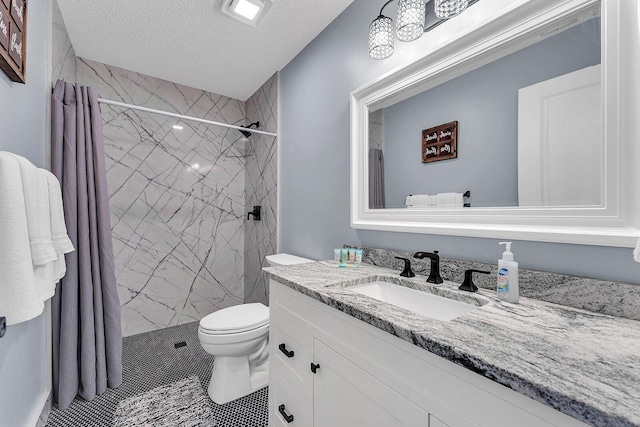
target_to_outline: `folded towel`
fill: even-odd
[[[29,239],[31,247],[32,260],[34,265],[43,265],[53,261],[57,261],[58,257],[54,248],[51,236],[49,207],[48,186],[46,178],[41,174],[36,166],[23,157],[14,154],[6,153],[14,157],[18,162],[20,166],[21,178],[26,208],[27,224],[29,232]]]
[[[640,240],[639,238],[634,251],[634,260],[639,263],[640,263]]]
[[[7,317],[7,324],[11,325],[32,319],[42,313],[44,306],[36,288],[34,270],[32,259],[26,208],[21,177],[21,168],[20,163],[14,156],[0,151],[0,314]]]

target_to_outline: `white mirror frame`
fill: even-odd
[[[356,229],[510,239],[608,246],[633,247],[640,235],[640,141],[640,60],[637,51],[640,31],[638,6],[627,0],[485,0],[488,8],[504,2],[504,6],[489,16],[473,15],[471,8],[453,21],[467,19],[449,27],[446,23],[433,30],[433,39],[440,40],[439,46],[427,47],[423,56],[351,92],[351,226]],[[590,207],[519,207],[440,209],[368,209],[368,112],[394,104],[488,62],[487,58],[503,56],[548,35],[560,26],[567,26],[589,13],[593,14],[601,8],[602,48],[602,101],[604,152],[603,206]]]

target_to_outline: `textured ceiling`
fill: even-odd
[[[220,12],[219,0],[195,0],[187,1],[165,0],[93,0],[88,2],[75,0],[58,0],[73,47],[78,56],[245,101],[272,75],[283,67],[292,59],[354,0],[275,0],[272,7],[257,28],[241,23]]]

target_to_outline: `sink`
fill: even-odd
[[[478,306],[421,291],[390,283],[381,281],[377,281],[350,287],[348,289],[354,292],[406,309],[422,316],[438,320],[448,321],[454,319],[478,308]]]

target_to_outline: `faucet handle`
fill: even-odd
[[[473,282],[472,273],[490,274],[490,271],[485,271],[473,269],[466,269],[465,272],[465,277],[462,285],[457,289],[470,292],[475,292],[479,289]]]
[[[396,256],[395,258],[404,261],[404,269],[400,274],[400,276],[405,277],[415,277],[415,273],[412,271],[411,267],[411,263],[410,259]]]

